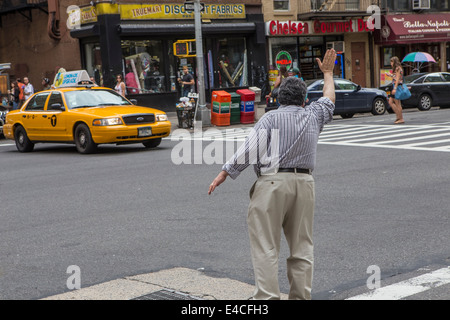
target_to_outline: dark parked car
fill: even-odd
[[[442,72],[437,72],[433,73],[416,73],[405,77],[404,82],[412,93],[410,98],[402,101],[402,106],[406,108],[411,107],[416,107],[422,111],[428,111],[432,106],[449,107],[450,105],[450,73]],[[393,83],[379,87],[389,95],[392,89],[392,84]]]
[[[334,115],[340,115],[344,118],[351,118],[356,113],[361,113],[370,112],[374,115],[381,115],[386,112],[388,103],[387,100],[387,95],[384,91],[374,88],[364,88],[348,80],[335,78],[334,78],[336,98]],[[308,104],[318,99],[323,96],[323,88],[324,80],[307,80],[306,83],[308,87]]]

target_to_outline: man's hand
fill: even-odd
[[[323,62],[317,57],[316,60],[320,68],[324,75],[323,97],[329,98],[335,104],[335,91],[333,75],[333,71],[337,55],[334,49],[328,49],[324,57]]]
[[[333,70],[334,68],[337,55],[334,49],[328,49],[324,57],[323,62],[318,58],[316,58],[319,67],[324,74],[330,73],[333,74]]]
[[[216,187],[223,183],[228,175],[229,174],[225,171],[221,171],[218,175],[213,181],[209,187],[208,194],[209,195],[214,191]]]

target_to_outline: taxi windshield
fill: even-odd
[[[87,90],[78,90],[65,92],[64,94],[67,105],[69,109],[83,108],[105,106],[127,106],[132,105],[131,103],[119,94],[113,91],[109,90],[95,90],[89,89]]]

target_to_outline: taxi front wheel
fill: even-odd
[[[27,135],[26,131],[22,126],[18,126],[15,130],[14,134],[16,146],[19,152],[29,152],[33,151],[34,147],[34,143],[30,141]]]
[[[78,152],[84,154],[94,153],[95,152],[97,148],[97,144],[95,144],[93,140],[89,129],[87,125],[83,124],[81,124],[76,127],[75,132],[75,141],[76,147]]]

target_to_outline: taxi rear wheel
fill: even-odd
[[[22,126],[18,126],[15,130],[15,135],[14,133],[16,146],[19,152],[29,152],[33,151],[34,147],[34,143],[30,141],[27,135],[26,131]]]
[[[154,148],[160,145],[160,144],[162,140],[161,138],[158,138],[154,139],[143,142],[143,145],[147,148]]]
[[[89,128],[84,124],[81,124],[76,127],[75,132],[75,141],[77,150],[79,153],[86,154],[92,153],[96,151],[97,147],[92,138]]]

